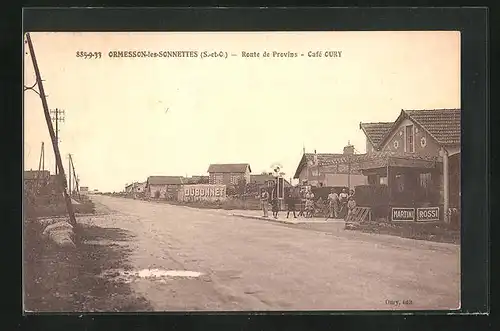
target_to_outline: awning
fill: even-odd
[[[434,160],[427,160],[411,158],[395,157],[388,157],[384,158],[380,158],[359,162],[359,170],[365,170],[381,168],[386,167],[398,167],[417,168],[421,168],[428,169],[435,168],[441,165],[441,162]]]

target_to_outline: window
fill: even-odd
[[[405,136],[405,152],[413,153],[414,151],[414,126],[412,125],[408,125],[407,127],[406,125]]]
[[[313,169],[312,170],[312,175],[313,177],[317,177],[319,174],[319,172],[317,168]]]
[[[231,175],[230,183],[233,185],[237,185],[239,181],[239,177],[236,175]]]
[[[214,179],[214,184],[223,184],[223,174],[215,174]]]
[[[380,177],[380,185],[388,185],[388,178],[386,177]]]
[[[420,187],[427,189],[429,189],[431,186],[431,173],[421,173],[420,176]]]
[[[403,192],[404,190],[404,176],[402,174],[398,174],[395,176],[396,190],[399,192]]]

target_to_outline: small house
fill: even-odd
[[[183,184],[183,180],[182,176],[149,176],[145,184],[144,189],[146,196],[151,198],[162,199],[169,199],[177,196],[179,190]]]
[[[209,173],[209,183],[212,184],[235,185],[239,184],[243,179],[246,183],[250,183],[250,177],[251,169],[249,163],[242,163],[238,164],[211,164],[207,172]]]

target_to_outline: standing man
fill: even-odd
[[[348,212],[346,217],[353,213],[354,209],[356,208],[355,195],[353,190],[351,190],[348,198],[347,209],[348,207]]]
[[[285,217],[289,218],[289,217],[290,212],[294,212],[293,213],[294,218],[298,218],[297,217],[295,213],[295,198],[294,193],[293,195],[290,191],[287,197],[287,207],[288,205],[287,216]]]
[[[339,195],[339,200],[341,212],[339,216],[340,216],[343,218],[345,218],[347,214],[347,205],[349,194],[348,196],[347,189],[344,188],[340,194]]]
[[[268,217],[268,210],[269,198],[269,194],[266,189],[262,189],[261,192],[261,202],[262,206],[263,214],[264,217]]]
[[[339,197],[338,195],[332,187],[331,192],[328,196],[329,210],[330,211],[329,216],[331,218],[337,219],[338,218],[339,206]]]

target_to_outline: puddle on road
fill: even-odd
[[[115,280],[120,282],[129,283],[133,281],[138,279],[142,279],[157,280],[164,283],[169,279],[184,278],[191,279],[201,277],[202,273],[193,271],[181,270],[173,270],[151,269],[144,269],[137,271],[115,270],[110,270],[106,272],[101,275],[102,277],[111,278]]]

